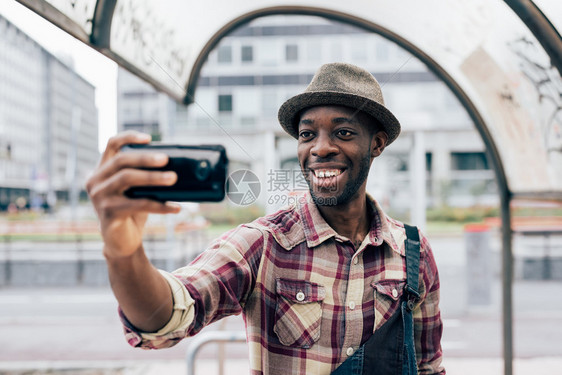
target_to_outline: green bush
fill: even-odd
[[[259,217],[263,216],[264,212],[262,208],[256,205],[242,206],[234,206],[224,202],[217,204],[201,204],[200,209],[201,214],[213,225],[224,225],[235,226],[243,223],[247,223],[252,221]]]
[[[484,218],[491,217],[499,216],[499,208],[497,207],[480,206],[466,207],[456,207],[444,206],[437,208],[432,208],[427,210],[427,220],[430,221],[453,222],[460,223],[481,222]]]

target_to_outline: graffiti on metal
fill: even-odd
[[[508,44],[510,48],[518,59],[518,63],[522,73],[530,82],[536,91],[538,101],[540,108],[539,112],[542,116],[540,127],[547,153],[551,156],[557,153],[562,153],[562,80],[558,71],[547,59],[541,59],[540,47],[535,41],[522,37]]]
[[[90,34],[92,30],[92,20],[96,4],[96,0],[48,0],[48,2],[66,16],[71,19],[87,33]]]
[[[131,50],[133,61],[143,67],[148,67],[162,70],[178,83],[185,73],[186,63],[185,49],[181,48],[176,31],[165,18],[159,17],[159,13],[156,8],[152,7],[150,2],[143,2],[128,0],[119,2],[116,8],[112,26],[112,42]]]

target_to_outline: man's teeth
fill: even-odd
[[[342,173],[341,170],[316,170],[315,173],[316,177],[321,178],[325,178],[334,177],[339,175]]]

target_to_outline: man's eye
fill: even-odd
[[[309,131],[302,131],[299,133],[299,137],[302,138],[307,139],[305,138],[310,138],[312,135],[313,134]]]
[[[345,129],[341,129],[337,131],[339,136],[348,137],[352,135],[353,133],[350,131]]]

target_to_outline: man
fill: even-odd
[[[166,155],[119,153],[123,144],[149,142],[149,136],[136,133],[125,133],[110,140],[97,170],[88,182],[87,188],[100,219],[111,285],[119,302],[128,343],[145,348],[164,348],[200,331],[204,326],[228,315],[243,313],[246,324],[252,374],[329,374],[360,362],[358,373],[402,373],[403,361],[402,346],[409,341],[403,330],[400,308],[406,284],[405,231],[402,224],[386,216],[377,203],[366,192],[366,181],[372,162],[400,133],[400,124],[385,106],[379,84],[368,71],[348,64],[335,63],[322,65],[305,92],[290,99],[281,106],[278,116],[282,127],[298,141],[298,157],[310,191],[290,207],[232,230],[218,239],[191,264],[171,274],[156,270],[147,259],[142,246],[142,232],[148,213],[177,213],[180,207],[172,203],[128,199],[122,194],[128,187],[139,185],[172,185],[176,179],[175,173],[147,171],[137,168],[163,166],[167,161]],[[414,321],[413,339],[419,373],[446,373],[440,365],[442,355],[440,343],[442,327],[439,309],[439,281],[434,258],[426,239],[422,235],[419,266],[413,270],[419,278],[419,297],[412,306]]]

